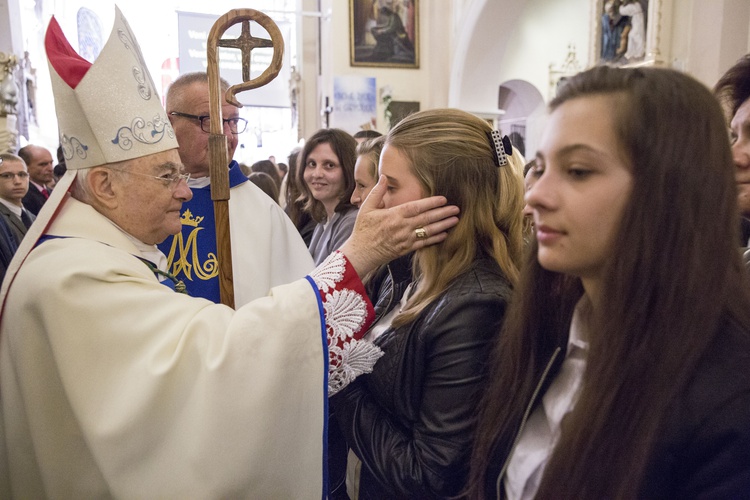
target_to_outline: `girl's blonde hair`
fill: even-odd
[[[408,159],[412,172],[419,180],[427,196],[442,195],[461,210],[458,224],[450,230],[444,242],[416,251],[414,262],[416,288],[402,312],[392,323],[397,326],[411,322],[459,275],[467,270],[478,254],[482,252],[494,258],[512,285],[518,281],[523,249],[522,227],[523,189],[522,170],[525,161],[515,149],[508,158],[509,164],[497,167],[488,133],[493,130],[487,122],[466,112],[454,109],[436,109],[413,114],[400,122],[389,132],[384,145],[395,148]]]
[[[384,144],[385,136],[381,136],[364,141],[356,147],[356,154],[357,158],[361,157],[368,162],[368,173],[376,182],[378,179],[378,167],[380,155]]]

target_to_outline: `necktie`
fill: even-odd
[[[32,221],[27,211],[24,209],[21,214],[21,219],[23,223],[27,229],[31,226],[32,222]]]
[[[49,192],[46,187],[41,189],[41,192],[45,198],[46,199],[50,198],[49,197]]]

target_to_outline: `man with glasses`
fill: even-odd
[[[203,297],[216,302],[220,301],[218,269],[216,265],[216,246],[214,209],[210,194],[208,143],[209,133],[209,92],[206,72],[184,74],[172,84],[167,92],[166,109],[178,141],[180,157],[187,172],[191,174],[190,186],[193,191],[193,199],[184,203],[182,215],[182,232],[168,238],[158,246],[167,256],[170,272],[183,282],[191,295]],[[245,177],[236,161],[232,160],[229,166],[230,195],[229,210],[234,280],[235,303],[237,307],[266,294],[274,286],[292,281],[305,275],[314,267],[311,257],[298,232],[280,206]],[[228,156],[232,159],[238,144],[239,134],[245,132],[248,122],[239,116],[239,109],[224,101],[221,108],[228,145]],[[222,79],[221,88],[224,93],[230,85]]]
[[[5,274],[16,251],[20,240],[14,232],[21,230],[15,226],[15,221],[10,223],[13,212],[6,206],[5,193],[8,191],[13,191],[12,185],[24,181],[28,190],[28,173],[24,177],[25,170],[22,172],[18,171],[10,173],[16,169],[10,167],[5,160],[6,156],[21,159],[14,155],[6,154],[0,154],[0,212],[3,216],[0,219],[0,284],[4,278]],[[11,198],[16,198],[17,196],[11,194]],[[24,224],[20,225],[25,228]]]
[[[18,246],[21,242],[36,216],[24,208],[22,201],[29,188],[29,176],[25,162],[21,157],[8,153],[1,153],[0,158],[0,214],[8,223]]]

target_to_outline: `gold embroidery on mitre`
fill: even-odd
[[[204,219],[203,215],[194,217],[190,210],[186,208],[181,217],[181,222],[183,226],[193,227],[185,242],[182,231],[174,236],[168,256],[168,267],[173,275],[177,275],[182,271],[188,280],[193,281],[192,273],[195,271],[196,278],[204,281],[218,276],[218,261],[215,253],[209,253],[202,264],[199,257],[197,240],[199,231],[205,228],[198,227]]]

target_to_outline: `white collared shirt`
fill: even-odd
[[[585,370],[588,351],[588,342],[583,340],[580,310],[584,297],[576,307],[571,324],[566,356],[559,372],[542,398],[542,403],[531,414],[512,453],[506,474],[503,480],[506,497],[510,500],[520,500],[533,499],[537,492],[546,466],[559,440],[562,419],[574,408],[579,396]]]
[[[195,178],[191,177],[188,182],[188,186],[192,189],[196,189],[203,188],[210,185],[210,176],[201,177]]]

